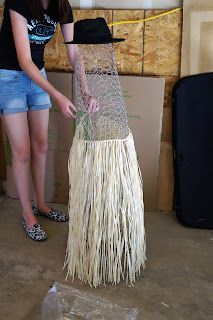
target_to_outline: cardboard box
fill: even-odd
[[[158,206],[159,210],[166,211],[171,211],[171,208],[173,208],[173,203],[174,185],[173,154],[172,144],[167,142],[161,142],[161,149],[159,165],[159,169],[158,190]]]
[[[121,76],[120,79],[125,98],[129,125],[134,137],[135,145],[142,174],[144,187],[144,201],[145,211],[157,211],[157,196],[158,176],[159,166],[160,146],[162,127],[163,106],[164,98],[165,79],[161,78],[138,77],[126,76]]]

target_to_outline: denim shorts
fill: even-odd
[[[11,113],[24,112],[32,110],[38,110],[51,108],[52,104],[49,95],[42,89],[38,85],[34,83],[30,77],[23,71],[0,69],[0,114],[7,114]],[[45,68],[44,66],[40,71],[43,76],[47,79]]]

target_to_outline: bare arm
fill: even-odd
[[[87,106],[89,111],[94,111],[98,110],[98,106],[99,107],[97,102],[90,94],[86,78],[85,66],[83,58],[77,44],[66,44],[66,47],[69,60],[71,65],[72,65],[73,69],[77,76],[81,84],[81,94],[84,101]],[[65,42],[72,41],[73,37],[73,23],[71,24],[63,24],[61,28],[63,36]]]
[[[70,109],[76,110],[72,102],[63,95],[51,85],[47,79],[43,77],[38,68],[32,60],[28,35],[27,23],[27,19],[15,11],[10,9],[11,22],[13,34],[16,50],[18,60],[21,68],[34,82],[46,92],[47,92],[61,110],[65,116],[70,117],[76,117]]]
[[[67,45],[67,51],[70,63],[71,63],[75,72],[76,72],[79,79],[81,83],[81,87],[82,93],[88,93],[89,95],[89,89],[87,84],[85,66],[84,61],[81,53],[79,49],[77,44],[71,44]]]

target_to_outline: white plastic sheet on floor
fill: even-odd
[[[138,310],[135,308],[125,308],[114,304],[109,301],[103,299],[96,296],[59,283],[55,282],[52,288],[49,290],[42,303],[41,312],[41,320],[72,320],[76,319],[107,320],[137,320]]]

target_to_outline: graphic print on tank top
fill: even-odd
[[[39,44],[46,44],[53,36],[55,32],[57,24],[59,24],[60,23],[53,20],[46,14],[44,14],[44,17],[42,21],[38,21],[37,19],[31,19],[27,25],[28,27],[28,31],[29,39],[30,43]]]

